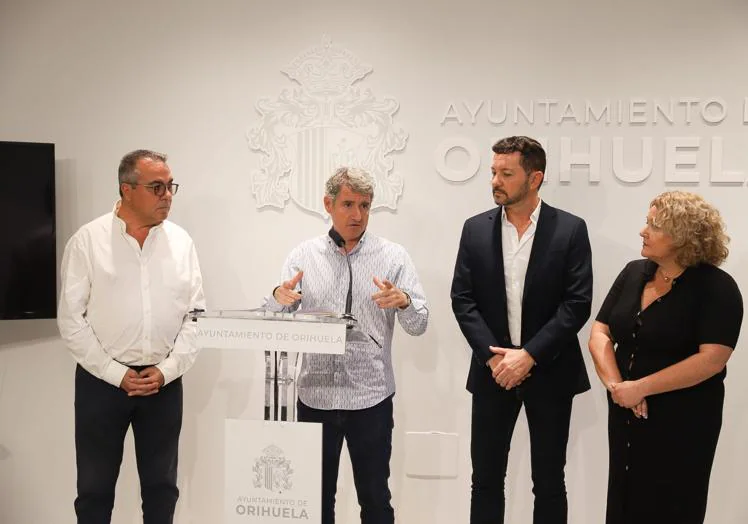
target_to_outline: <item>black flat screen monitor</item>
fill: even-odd
[[[56,317],[56,235],[55,210],[55,160],[53,144],[0,141],[0,319],[32,319]]]

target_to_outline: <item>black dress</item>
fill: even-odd
[[[609,477],[606,524],[701,524],[704,520],[711,469],[722,422],[725,370],[717,375],[693,387],[647,397],[648,419],[637,419],[631,410],[617,406],[609,399]],[[630,262],[619,275],[601,307],[597,320],[608,325],[616,348],[616,360],[624,380],[635,380],[654,373],[698,353],[700,343],[716,343],[734,348],[739,334],[743,313],[742,298],[736,283],[728,274],[714,266],[703,264],[689,268],[672,283],[672,290],[641,311],[641,298],[645,284],[653,278],[657,265],[647,259]]]

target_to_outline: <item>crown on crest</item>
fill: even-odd
[[[283,450],[276,446],[271,444],[272,445],[270,445],[263,449],[263,454],[270,457],[279,457],[283,456]]]
[[[322,43],[305,51],[295,58],[282,72],[308,90],[309,94],[322,95],[332,95],[341,94],[356,82],[362,79],[372,71],[372,66],[361,62],[359,58],[349,51],[333,44],[329,36],[324,36]]]

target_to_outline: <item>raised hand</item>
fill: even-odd
[[[302,296],[301,292],[295,291],[295,288],[301,280],[303,276],[303,271],[299,271],[293,278],[284,282],[274,290],[273,296],[277,302],[285,306],[291,305],[300,300]]]
[[[381,282],[377,277],[373,277],[373,281],[380,291],[372,294],[372,298],[380,309],[397,308],[395,307],[405,309],[410,303],[410,299],[407,294],[392,284],[389,280],[385,279]]]

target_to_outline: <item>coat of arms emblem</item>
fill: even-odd
[[[256,460],[252,470],[254,474],[253,485],[256,488],[264,488],[272,492],[280,494],[292,488],[292,481],[291,476],[293,472],[290,461],[284,457],[283,450],[274,445],[270,445],[263,450],[263,455]]]
[[[252,190],[258,207],[272,206],[283,208],[290,197],[303,209],[327,217],[323,206],[324,182],[339,166],[360,167],[370,173],[376,184],[372,207],[395,208],[403,187],[402,177],[395,172],[391,153],[404,149],[408,134],[394,124],[393,118],[400,104],[392,98],[377,99],[371,91],[356,85],[372,72],[372,67],[362,62],[351,52],[333,44],[329,38],[323,38],[323,43],[301,53],[282,72],[299,85],[285,89],[274,99],[262,98],[255,105],[262,118],[247,133],[249,149],[263,154],[259,168],[252,173]]]

